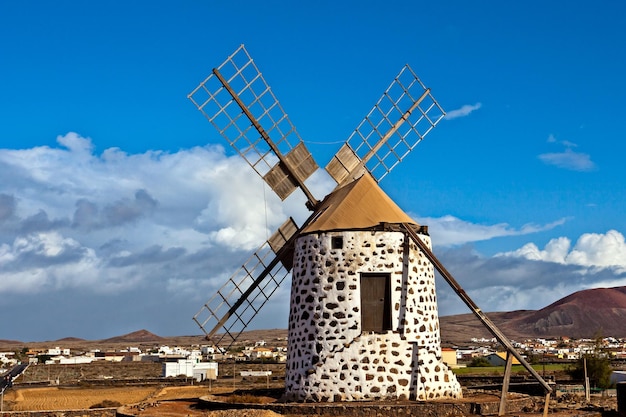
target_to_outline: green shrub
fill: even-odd
[[[490,367],[492,366],[490,362],[484,357],[474,357],[469,365],[471,367]]]

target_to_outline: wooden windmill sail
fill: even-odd
[[[189,94],[189,98],[230,144],[283,200],[298,188],[307,196],[307,205],[313,212],[311,218],[315,218],[319,202],[306,187],[305,181],[318,167],[293,125],[245,48],[242,44],[236,51]],[[326,169],[340,187],[368,172],[378,181],[387,175],[430,131],[446,114],[407,64],[395,78],[379,100],[330,162]],[[292,265],[293,242],[304,225],[298,226],[291,217],[278,229],[200,310],[193,318],[209,338],[214,336],[221,328],[224,332],[217,343],[232,343],[288,275]]]
[[[297,225],[293,219],[287,219],[278,229],[216,293],[193,318],[209,339],[217,335],[217,343],[230,345],[247,326],[289,274],[293,265],[294,241],[328,209],[328,199],[354,181],[366,175],[376,182],[385,177],[444,117],[445,113],[430,92],[408,65],[402,68],[378,101],[326,167],[326,170],[337,183],[335,191],[319,201],[306,186],[305,181],[319,168],[246,49],[242,45],[187,96],[230,144],[283,200],[298,188],[305,194],[311,215],[302,225]],[[406,234],[415,243],[473,312],[507,349],[510,355],[516,356],[550,393],[550,388],[516,351],[508,340],[472,301],[423,242],[410,222],[398,221]]]

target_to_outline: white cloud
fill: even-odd
[[[539,159],[546,164],[569,170],[578,171],[591,171],[595,169],[595,163],[593,162],[588,154],[575,152],[568,148],[564,151],[559,153],[545,153],[538,156]]]
[[[581,171],[585,172],[594,170],[596,167],[589,154],[574,151],[571,149],[579,146],[571,141],[564,140],[562,141],[557,140],[553,134],[550,134],[547,141],[549,143],[557,143],[562,145],[566,148],[561,152],[549,153],[545,153],[538,155],[539,159],[546,164],[555,166],[559,168],[576,171]]]
[[[526,224],[519,229],[512,228],[509,224],[503,223],[492,225],[484,225],[471,223],[450,215],[437,218],[427,217],[416,217],[417,222],[420,224],[428,225],[431,236],[433,236],[433,245],[440,246],[450,246],[461,245],[470,242],[474,242],[487,240],[499,237],[524,235],[549,230],[565,223],[568,220],[564,218],[545,225]]]
[[[105,284],[97,282],[99,266],[93,250],[84,247],[74,239],[66,238],[55,232],[46,232],[17,237],[12,245],[3,244],[0,251],[0,292],[38,292],[63,289],[67,287],[82,286],[92,286],[96,284]]]
[[[79,316],[86,330],[103,314],[118,314],[123,321],[131,315],[150,324],[140,325],[156,331],[167,322],[170,335],[199,331],[190,318],[215,291],[290,214],[300,223],[309,214],[304,207],[304,197],[298,193],[281,203],[241,158],[226,156],[222,146],[198,147],[171,153],[153,151],[131,155],[113,147],[96,156],[91,140],[72,133],[58,138],[59,148],[41,147],[19,150],[0,149],[0,177],[12,180],[0,182],[0,315],[9,310],[17,319],[10,323],[16,329],[41,318],[42,308],[61,314]],[[556,239],[540,250],[534,244],[488,259],[470,249],[468,243],[506,236],[525,235],[554,228],[567,220],[561,219],[549,224],[514,227],[507,224],[477,225],[449,215],[439,218],[422,218],[417,221],[430,226],[434,245],[439,247],[438,255],[483,309],[538,308],[576,290],[598,284],[616,284],[623,282],[624,237],[614,230],[603,235],[584,234],[573,247],[566,238]],[[289,288],[285,286],[266,308],[279,313],[285,323]],[[315,174],[307,184],[319,198],[330,187],[327,176]],[[444,315],[455,310],[447,304],[457,302],[444,291],[440,299]],[[82,333],[55,336],[86,336]],[[258,325],[278,325],[261,321]]]
[[[483,105],[479,102],[473,105],[464,105],[458,109],[452,110],[446,113],[445,119],[450,120],[458,118],[467,116],[476,110],[480,109]]]
[[[563,219],[544,225],[529,224],[516,229],[507,224],[484,225],[471,223],[452,216],[444,216],[439,218],[418,218],[419,224],[427,224],[439,259],[479,307],[485,311],[510,311],[520,309],[540,309],[570,294],[583,289],[626,285],[626,244],[622,234],[614,230],[601,234],[583,234],[573,246],[568,238],[560,237],[551,240],[540,250],[535,243],[529,243],[516,250],[487,257],[473,249],[471,243],[500,237],[525,235],[552,229],[568,220]],[[438,279],[437,290],[440,315],[467,313],[468,309],[446,283]]]
[[[561,236],[560,238],[552,239],[546,246],[544,250],[540,250],[534,243],[528,243],[521,248],[511,252],[504,253],[498,255],[506,255],[522,257],[531,260],[554,262],[564,264],[570,245],[570,239]]]
[[[611,230],[604,234],[588,233],[581,236],[567,258],[568,262],[580,265],[604,267],[615,266],[620,266],[626,268],[626,245],[623,234],[615,230]]]
[[[93,154],[92,141],[73,132],[57,138],[60,148],[40,147],[21,150],[0,149],[0,174],[13,180],[0,185],[0,211],[3,227],[0,231],[0,292],[54,291],[71,286],[96,293],[128,291],[177,277],[194,281],[223,270],[233,269],[233,262],[241,262],[241,252],[256,249],[288,216],[301,217],[307,213],[302,198],[296,196],[283,203],[269,190],[265,190],[262,180],[237,156],[227,157],[222,147],[198,147],[173,153],[151,151],[141,154],[129,155],[118,149],[107,149],[100,156]],[[212,253],[211,259],[206,259],[207,251]]]
[[[574,247],[570,249],[570,241],[566,238],[552,239],[542,251],[534,244],[528,244],[517,250],[486,257],[475,251],[468,245],[439,251],[438,257],[476,304],[484,311],[510,311],[520,309],[539,309],[577,291],[592,288],[622,286],[626,286],[626,269],[623,265],[624,254],[623,237],[619,232],[611,231],[604,235],[586,234],[580,237]],[[439,282],[437,290],[441,315],[455,314],[468,312],[467,308],[444,282]],[[571,255],[583,252],[587,255],[582,258]],[[622,260],[616,265],[618,258]]]
[[[531,226],[513,231],[505,225],[484,226],[476,225],[448,216],[441,219],[446,222],[429,222],[438,226],[445,225],[441,230],[431,232],[435,245],[442,237],[448,247],[437,251],[440,260],[479,307],[485,311],[510,311],[520,309],[540,309],[574,292],[591,288],[622,286],[626,285],[626,243],[623,234],[615,230],[611,230],[604,234],[588,233],[581,235],[573,246],[569,238],[561,237],[551,239],[542,250],[534,243],[528,243],[517,250],[499,253],[488,258],[474,250],[470,244],[458,245],[462,243],[515,234],[542,228]],[[437,283],[440,315],[467,313],[468,309],[444,281]]]
[[[57,136],[57,143],[65,147],[74,153],[86,156],[90,156],[93,150],[93,145],[90,138],[84,138],[74,132],[70,132],[64,136]]]
[[[587,233],[580,236],[573,248],[569,239],[565,237],[551,239],[542,251],[533,243],[529,243],[517,250],[498,254],[497,256],[519,257],[531,260],[560,263],[560,264],[602,268],[616,267],[620,271],[626,271],[626,244],[623,234],[615,230],[609,230],[606,234]]]

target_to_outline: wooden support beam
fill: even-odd
[[[507,351],[505,370],[502,388],[500,403],[498,415],[501,416],[506,414],[506,409],[510,380],[512,365],[513,356]]]
[[[506,350],[511,355],[515,357],[542,386],[548,394],[552,392],[552,388],[520,354],[514,347],[509,339],[504,335],[478,306],[474,302],[453,277],[449,271],[442,264],[430,249],[421,239],[409,223],[402,223],[403,227],[408,236],[410,237],[435,268],[473,313]]]
[[[550,393],[551,392],[547,392],[546,394],[544,407],[543,416],[543,417],[547,417],[549,409]]]

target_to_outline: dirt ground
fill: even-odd
[[[192,385],[190,386],[134,386],[100,387],[82,387],[78,386],[68,387],[16,387],[5,392],[3,410],[8,411],[27,411],[78,409],[87,409],[104,401],[114,402],[123,405],[137,404],[137,408],[147,408],[157,405],[161,406],[171,401],[182,402],[208,395],[233,393],[233,385],[220,386]],[[198,414],[206,416],[207,411]],[[172,405],[173,409],[181,406]],[[245,385],[239,382],[238,387]]]
[[[86,388],[36,387],[38,388],[25,388],[13,389],[6,392],[4,398],[4,411],[50,410],[79,409],[87,409],[106,400],[119,402],[121,404],[129,404],[143,401],[157,393],[157,387],[138,387],[128,388],[124,387]]]
[[[89,365],[41,365],[31,366],[12,388],[5,392],[3,408],[6,411],[87,409],[102,402],[131,406],[131,414],[142,417],[160,416],[173,417],[275,417],[280,415],[267,410],[231,410],[213,411],[197,409],[195,399],[209,395],[232,393],[236,389],[283,388],[284,365],[225,364],[220,369],[220,379],[210,385],[171,385],[182,382],[159,380],[160,364],[126,363],[101,363]],[[616,409],[616,398],[593,397],[591,404],[583,405],[576,397],[552,398],[550,416],[597,416],[604,411]],[[242,369],[251,370],[272,370],[272,379],[245,380],[239,377],[232,379]],[[538,416],[537,409],[519,415],[526,417]],[[265,402],[260,397],[249,401],[236,401],[240,403]],[[61,386],[50,386],[57,381]]]
[[[185,390],[174,390],[166,389],[155,401],[134,406],[130,410],[136,417],[154,417],[158,416],[177,417],[296,417],[301,414],[287,414],[283,415],[269,410],[247,409],[235,409],[210,411],[197,408],[197,402],[190,400],[168,400],[186,392]],[[615,398],[603,398],[597,397],[585,406],[581,407],[580,398],[576,401],[573,397],[564,402],[552,400],[549,409],[549,416],[556,417],[618,417],[615,410]],[[482,403],[498,401],[500,396],[492,393],[474,392],[462,401]],[[537,406],[532,410],[514,412],[507,416],[524,417],[543,417],[543,399],[537,398]],[[232,393],[228,388],[221,388],[220,392],[226,394]],[[315,415],[324,415],[322,411]],[[212,394],[219,394],[215,390]],[[353,412],[346,414],[352,416]]]
[[[156,387],[135,387],[73,388],[51,387],[19,388],[6,391],[4,399],[4,411],[30,411],[80,409],[87,409],[106,400],[119,403],[123,405],[133,405],[129,408],[133,413],[141,416],[190,417],[198,416],[209,417],[276,417],[281,415],[267,410],[224,410],[214,411],[200,410],[195,407],[197,398],[211,394],[227,394],[233,392],[233,387],[184,386],[168,387]]]
[[[143,417],[150,417],[155,416],[164,417],[194,417],[198,416],[207,417],[302,417],[300,416],[294,416],[282,415],[269,410],[241,409],[208,411],[202,410],[197,410],[193,408],[194,402],[174,402],[162,403],[152,409],[143,411],[140,415]]]
[[[228,394],[233,393],[233,386],[215,386],[197,385],[193,386],[105,387],[32,387],[12,389],[5,393],[4,404],[4,411],[45,410],[86,409],[105,400],[119,403],[128,406],[128,410],[131,414],[141,417],[163,416],[168,417],[277,417],[281,415],[269,410],[239,409],[209,411],[197,407],[197,398],[209,395]],[[563,401],[552,400],[549,415],[561,417],[611,415],[610,411],[615,408],[615,398],[598,398],[592,399],[592,403],[582,409],[573,398]],[[515,413],[519,416],[536,417],[542,415],[536,411],[525,413]],[[282,417],[296,417],[287,415]]]

